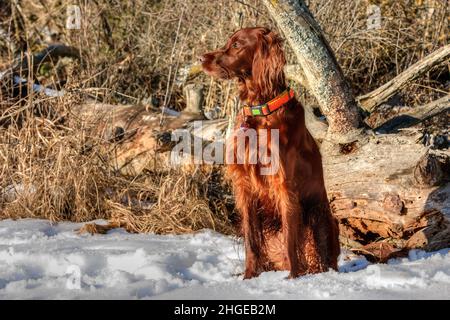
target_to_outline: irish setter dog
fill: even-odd
[[[291,98],[278,109],[267,115],[251,116],[242,114],[238,116],[237,128],[243,129],[250,128],[259,133],[262,129],[278,129],[279,137],[278,149],[279,155],[279,169],[272,175],[262,175],[259,171],[261,163],[252,164],[245,162],[241,164],[228,164],[227,173],[233,185],[237,209],[240,213],[246,254],[244,279],[258,276],[261,272],[275,270],[289,270],[289,279],[309,273],[325,272],[331,268],[337,270],[337,259],[340,252],[337,223],[331,213],[324,184],[321,156],[317,145],[305,126],[304,108],[295,98]],[[278,35],[264,27],[242,29],[234,33],[223,48],[200,56],[203,69],[208,75],[222,79],[237,79],[240,99],[249,106],[261,105],[281,95],[287,88],[283,67],[286,63],[281,40]]]

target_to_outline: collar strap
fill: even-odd
[[[244,105],[243,110],[244,116],[266,116],[272,113],[280,108],[284,105],[294,97],[294,91],[295,90],[288,88],[275,98],[264,104],[256,106],[252,106]]]

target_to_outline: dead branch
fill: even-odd
[[[430,70],[433,67],[449,59],[450,57],[450,44],[437,50],[408,68],[396,77],[382,86],[367,94],[359,97],[357,99],[362,108],[368,111],[373,111],[378,106],[387,100],[401,89],[411,82]]]
[[[52,61],[56,63],[60,58],[67,57],[76,59],[81,61],[79,50],[73,47],[60,44],[52,45],[43,50],[42,51],[32,55],[31,59],[25,55],[21,60],[17,62],[13,68],[13,72],[23,77],[27,76],[30,69],[32,72],[32,74],[36,74],[41,64],[46,62],[50,62]]]
[[[444,112],[449,111],[450,107],[450,95],[448,95],[424,105],[418,106],[412,108],[406,107],[401,108],[388,106],[388,111],[383,108],[379,108],[372,113],[366,121],[366,122],[378,132],[383,133],[388,133],[393,132],[399,129],[413,126],[438,115]]]

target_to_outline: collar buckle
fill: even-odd
[[[253,116],[260,116],[264,115],[263,110],[263,105],[259,105],[257,106],[252,106],[251,108],[251,112]]]

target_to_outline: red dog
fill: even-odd
[[[242,226],[246,255],[244,279],[255,277],[264,271],[277,270],[290,270],[290,278],[309,273],[325,272],[330,268],[337,269],[337,259],[340,251],[338,237],[338,225],[331,213],[324,184],[321,156],[317,145],[305,126],[304,112],[303,108],[293,95],[293,91],[287,88],[283,68],[286,63],[279,36],[267,29],[259,27],[242,29],[234,33],[223,48],[203,55],[200,59],[205,72],[211,76],[223,79],[238,78],[240,99],[246,103],[237,126],[254,129],[259,132],[263,129],[279,129],[279,170],[273,175],[260,175],[261,163],[229,164],[227,172],[233,184],[237,207],[242,217]]]

